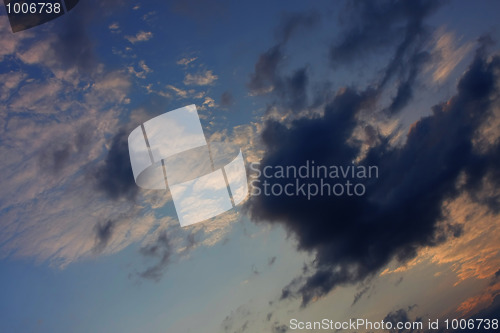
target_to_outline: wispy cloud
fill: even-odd
[[[107,27],[113,32],[117,32],[119,29],[120,28],[118,23],[116,22],[115,22],[111,24]]]
[[[12,91],[17,89],[22,81],[26,78],[27,74],[20,72],[16,72],[12,71],[4,74],[0,74],[0,82],[4,82],[0,87],[0,100],[4,101],[8,99],[11,95]]]
[[[176,62],[178,65],[187,66],[199,58],[195,57],[186,57],[181,59]]]
[[[204,86],[213,84],[218,78],[218,76],[214,74],[212,70],[207,70],[194,74],[187,73],[186,75],[183,81],[185,85],[193,85]]]
[[[205,98],[202,104],[202,105],[207,107],[212,108],[216,106],[214,99],[208,96],[206,97]]]
[[[28,38],[33,37],[33,33],[29,30],[19,32],[15,34],[12,33],[9,23],[9,21],[5,15],[0,22],[0,34],[2,35],[2,39],[0,39],[0,61],[2,61],[5,56],[12,54],[17,50],[19,45],[21,45],[22,41]]]
[[[146,75],[152,72],[152,69],[147,66],[144,60],[140,60],[138,64],[139,70],[136,70],[133,66],[129,66],[127,71],[138,78],[144,79],[148,76]]]
[[[432,72],[432,77],[434,82],[440,83],[444,82],[456,67],[464,58],[468,54],[474,49],[474,42],[467,42],[457,46],[458,41],[454,33],[446,30],[443,26],[434,33],[434,46],[433,53],[436,59],[433,63],[429,64],[427,70]]]
[[[189,93],[187,90],[184,90],[180,88],[178,88],[172,85],[167,85],[166,88],[167,88],[175,93],[176,95],[177,96],[181,98],[187,98]]]
[[[125,36],[125,40],[126,38],[130,43],[134,44],[138,42],[144,42],[149,40],[153,37],[153,33],[151,32],[140,31],[134,36]]]

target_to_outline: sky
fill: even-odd
[[[423,322],[423,330],[344,329],[339,331],[444,332],[444,320],[500,318],[500,37],[497,1],[254,1],[169,1],[81,0],[71,11],[41,25],[13,33],[4,5],[0,14],[0,332],[266,332],[275,333],[319,331],[295,329],[292,321],[311,322],[326,319],[341,322],[362,318],[374,322]],[[157,115],[195,103],[207,141],[236,145],[243,153],[249,182],[282,188],[298,180],[292,175],[268,177],[264,170],[276,170],[283,166],[297,169],[309,162],[325,166],[351,167],[374,166],[378,172],[374,177],[349,176],[347,180],[361,184],[363,195],[305,195],[298,193],[250,194],[244,203],[203,222],[181,228],[170,190],[147,190],[135,185],[126,139],[133,129]],[[321,188],[323,179],[310,177],[307,185]],[[441,321],[437,330],[426,326],[428,321]]]

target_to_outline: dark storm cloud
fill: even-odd
[[[282,298],[301,297],[303,306],[327,293],[337,286],[362,281],[376,273],[392,259],[404,262],[414,257],[420,247],[438,245],[448,238],[461,236],[462,226],[445,223],[446,218],[441,207],[446,200],[455,198],[464,191],[480,190],[485,177],[498,187],[500,183],[494,171],[498,170],[499,144],[482,155],[473,150],[472,139],[479,129],[491,115],[491,104],[496,92],[495,84],[500,67],[500,58],[496,55],[489,60],[482,46],[469,68],[458,83],[458,93],[446,103],[434,106],[432,115],[423,118],[413,125],[403,146],[393,148],[386,138],[378,135],[377,144],[371,148],[359,164],[378,166],[379,178],[365,181],[366,196],[317,196],[310,199],[299,196],[252,196],[246,205],[253,220],[282,224],[297,240],[299,249],[314,253],[316,258],[311,272],[299,277],[282,290]],[[326,104],[323,117],[296,119],[288,127],[272,119],[266,123],[262,135],[266,150],[260,167],[281,165],[299,167],[309,161],[315,161],[316,165],[350,165],[360,153],[360,145],[348,141],[357,125],[357,115],[363,110],[372,110],[380,90],[374,89],[359,91],[353,88],[345,88]],[[295,179],[265,179],[261,176],[260,181],[283,185]],[[467,175],[466,183],[457,189],[457,181],[463,172]],[[320,187],[319,179],[307,179]],[[494,201],[491,206],[498,207],[500,202]]]
[[[413,96],[413,86],[422,66],[430,60],[430,56],[423,48],[430,34],[424,23],[424,19],[434,12],[441,5],[441,1],[420,0],[418,1],[359,1],[349,2],[349,14],[345,14],[349,23],[345,32],[341,34],[341,38],[331,47],[330,52],[331,59],[334,66],[349,63],[361,59],[379,51],[387,52],[394,49],[391,60],[384,70],[384,75],[379,84],[379,88],[383,88],[391,80],[396,78],[398,85],[396,94],[387,110],[391,113],[396,113],[406,106]]]
[[[330,53],[333,64],[350,62],[367,56],[375,51],[383,50],[398,43],[396,54],[396,58],[401,57],[425,31],[423,23],[425,17],[432,13],[441,5],[441,1],[428,0],[408,1],[352,1],[348,3],[348,11],[343,11],[341,19],[348,28],[341,35],[340,39],[331,46]]]
[[[402,110],[412,99],[417,78],[423,67],[431,58],[425,48],[430,36],[429,30],[424,24],[424,19],[435,11],[441,4],[437,1],[422,0],[420,1],[356,1],[350,3],[347,27],[341,38],[330,49],[330,58],[334,66],[347,64],[371,55],[375,51],[382,51],[390,56],[390,62],[382,69],[382,74],[374,88],[376,94],[387,88],[389,83],[394,82],[395,90],[392,101],[385,111],[390,114],[395,114]],[[276,98],[275,103],[296,113],[308,107],[308,89],[309,77],[307,67],[298,68],[291,76],[281,73],[285,56],[286,43],[297,31],[313,28],[320,19],[319,14],[314,13],[287,14],[277,29],[278,42],[260,56],[248,84],[249,92],[254,95],[270,94]],[[326,93],[321,91],[315,99],[319,99],[312,106],[320,104]]]
[[[107,245],[112,236],[112,233],[115,226],[115,222],[111,220],[109,220],[104,223],[98,223],[94,226],[95,238],[94,252],[101,253]]]
[[[102,165],[100,165],[94,173],[94,177],[96,181],[97,189],[104,192],[109,198],[115,200],[123,198],[134,199],[138,191],[138,188],[135,183],[131,166],[128,148],[128,131],[122,129],[113,137],[111,147]]]
[[[164,273],[165,269],[171,261],[172,255],[172,251],[170,243],[168,238],[166,232],[162,232],[155,243],[141,248],[140,253],[146,257],[157,259],[157,263],[143,271],[137,274],[142,278],[158,281],[160,280]]]
[[[393,114],[402,110],[411,100],[413,96],[413,87],[416,81],[418,73],[420,72],[422,68],[430,59],[430,55],[426,52],[422,51],[412,56],[408,62],[401,59],[398,65],[401,67],[401,81],[398,85],[397,92],[388,109],[389,113]],[[391,74],[388,71],[387,74]]]

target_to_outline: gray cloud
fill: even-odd
[[[104,223],[97,223],[94,227],[95,235],[95,239],[94,252],[101,253],[107,245],[112,236],[112,233],[115,226],[115,222],[111,220],[108,220]]]
[[[111,199],[115,200],[125,198],[133,200],[138,192],[138,188],[135,183],[131,166],[128,148],[128,131],[125,129],[121,129],[112,139],[111,147],[107,155],[102,164],[95,170],[94,175],[97,189],[103,192]]]
[[[298,69],[289,77],[285,77],[280,74],[280,67],[284,59],[284,49],[288,41],[297,33],[302,30],[309,30],[317,25],[320,19],[320,15],[315,11],[303,13],[285,13],[276,32],[277,39],[277,43],[267,51],[261,54],[255,66],[254,72],[251,75],[248,87],[251,93],[255,95],[265,94],[272,92],[284,101],[293,110],[297,110],[305,106],[307,101],[307,95],[306,88],[308,81],[307,67]]]
[[[171,261],[172,253],[172,249],[168,238],[166,232],[162,232],[159,236],[157,240],[154,244],[145,246],[140,249],[140,253],[146,257],[155,258],[158,260],[157,263],[143,271],[138,274],[141,278],[150,279],[150,280],[159,281],[163,275],[166,267]]]
[[[85,151],[91,142],[91,135],[84,125],[83,127],[77,130],[75,135],[72,137],[62,137],[52,141],[50,145],[42,149],[39,155],[39,165],[42,170],[43,171],[54,174],[58,174],[67,164],[71,157]]]
[[[348,18],[347,28],[340,39],[331,46],[330,53],[332,64],[336,66],[341,64],[345,65],[366,57],[378,51],[394,50],[389,63],[384,70],[384,75],[379,84],[379,88],[382,88],[395,77],[398,86],[396,94],[391,104],[386,110],[390,113],[397,113],[405,107],[413,96],[413,86],[420,70],[425,63],[429,61],[431,57],[423,48],[429,36],[429,28],[424,25],[424,19],[437,10],[441,5],[441,1],[421,0],[417,1],[360,1],[350,2],[348,14],[344,13]]]
[[[362,297],[364,295],[370,290],[370,286],[365,286],[359,291],[355,294],[353,301],[351,305],[352,306],[354,306]]]
[[[379,166],[379,179],[365,182],[368,195],[361,197],[315,197],[310,200],[297,196],[252,196],[246,206],[253,220],[282,224],[297,240],[299,249],[316,253],[316,259],[310,273],[305,273],[283,289],[282,298],[301,297],[303,305],[307,305],[312,299],[325,294],[337,286],[362,281],[371,276],[393,259],[403,262],[414,257],[420,247],[437,245],[452,237],[460,237],[462,230],[460,226],[447,223],[441,207],[445,200],[452,199],[465,191],[473,193],[482,189],[482,181],[488,176],[488,181],[498,184],[499,144],[483,155],[473,150],[472,139],[491,114],[491,104],[496,94],[497,73],[500,66],[500,57],[494,56],[489,60],[484,48],[480,47],[474,60],[459,82],[457,94],[447,102],[434,106],[432,115],[423,118],[414,124],[407,136],[406,144],[400,147],[390,146],[388,138],[377,134],[377,142],[359,164]],[[361,111],[373,109],[381,90],[372,88],[361,91],[351,88],[345,88],[326,103],[323,117],[295,119],[288,127],[272,119],[266,122],[262,137],[266,150],[260,166],[292,165],[298,167],[308,161],[315,161],[317,165],[350,165],[359,154],[361,147],[349,140],[358,123],[357,116]],[[461,188],[456,187],[458,176],[464,172],[468,175],[466,183]],[[292,179],[265,179],[272,184],[285,184]],[[498,200],[492,200],[489,206],[499,208]],[[310,180],[320,188],[319,180]]]
[[[248,85],[249,90],[253,94],[261,94],[267,92],[272,91],[279,79],[278,72],[278,66],[284,57],[281,49],[281,45],[278,44],[262,54],[260,56],[255,66],[254,72],[251,76]]]

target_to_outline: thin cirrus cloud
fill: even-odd
[[[474,43],[470,42],[463,43],[462,45],[458,45],[459,41],[453,32],[447,31],[442,27],[436,31],[434,38],[435,47],[431,53],[439,59],[437,61],[429,65],[427,70],[431,72],[433,81],[437,83],[443,83],[457,66],[464,58],[468,54],[474,49]]]

